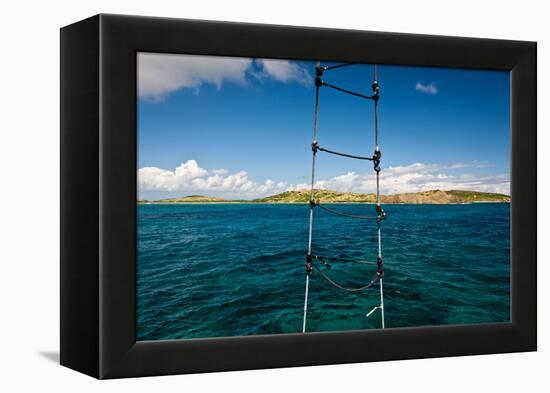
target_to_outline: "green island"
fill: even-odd
[[[413,193],[406,193],[391,195],[381,195],[381,202],[384,204],[457,204],[480,203],[505,203],[510,202],[510,196],[502,194],[459,190],[431,190]],[[138,204],[218,203],[263,203],[267,204],[288,203],[308,203],[310,196],[310,190],[304,190],[288,191],[267,197],[247,200],[241,199],[226,199],[218,197],[214,197],[198,195],[192,195],[175,198],[162,199],[158,200],[137,200]],[[375,203],[375,194],[366,194],[317,189],[315,192],[315,199],[320,202],[327,203]]]

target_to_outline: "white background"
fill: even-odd
[[[172,391],[281,392],[285,391],[318,392],[376,391],[381,392],[463,392],[468,390],[486,392],[541,391],[549,389],[548,313],[542,312],[550,291],[541,284],[549,278],[542,264],[549,257],[549,248],[543,244],[550,234],[545,223],[550,218],[548,204],[541,203],[549,194],[547,171],[550,164],[548,134],[543,134],[544,94],[548,92],[548,81],[542,66],[549,63],[544,44],[549,43],[548,14],[543,1],[508,1],[488,2],[463,0],[459,2],[431,1],[307,1],[172,1],[150,0],[63,2],[49,1],[4,2],[1,7],[0,36],[0,169],[0,240],[0,392],[46,390],[85,392],[100,389],[104,391]],[[57,365],[59,337],[59,28],[99,12],[372,30],[538,41],[539,208],[539,353],[531,353],[316,367],[103,381],[97,381]]]

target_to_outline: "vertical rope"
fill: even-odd
[[[384,307],[383,286],[383,280],[381,277],[379,281],[380,283],[380,297],[381,301],[380,305],[381,315],[381,324],[383,330],[385,327]]]
[[[375,154],[380,152],[379,141],[379,130],[378,107],[378,99],[379,89],[377,79],[376,63],[373,67],[373,92],[375,96],[374,102],[375,118]],[[385,328],[384,308],[383,285],[382,274],[379,278],[380,292],[380,300],[381,322],[382,328]],[[381,220],[379,217],[377,224],[378,252],[378,261],[382,261],[382,253],[381,230]],[[380,169],[376,170],[376,199],[377,209],[380,209],[380,186],[379,177]]]
[[[375,149],[379,151],[379,141],[378,120],[378,99],[374,99],[375,117]],[[374,79],[373,83],[377,83],[377,77],[376,64],[374,64],[373,69],[374,69],[373,74],[374,72]]]
[[[307,312],[308,299],[309,285],[309,273],[306,273],[306,282],[305,293],[304,308],[303,325],[302,332],[304,333],[306,332]]]
[[[311,266],[306,266],[306,282],[304,304],[303,327],[301,332],[306,333],[308,298],[309,286],[309,281],[311,270]],[[315,103],[314,118],[314,126],[313,145],[316,145],[317,141],[318,110],[319,94],[319,84],[316,83]],[[308,248],[307,254],[310,258],[312,249],[313,214],[314,203],[310,203],[309,220],[309,225]],[[316,156],[316,149],[312,149],[312,170],[311,181],[310,202],[314,201],[314,188],[315,178]],[[317,63],[317,69],[320,69],[320,60]]]

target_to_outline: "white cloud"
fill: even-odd
[[[252,59],[224,57],[208,57],[206,61],[204,56],[179,55],[175,54],[138,53],[138,95],[143,98],[155,101],[161,100],[174,91],[185,88],[198,89],[205,83],[211,84],[220,89],[224,82],[230,82],[246,86],[246,71],[252,63]]]
[[[265,59],[259,59],[255,62],[261,66],[263,71],[255,76],[263,77],[267,76],[281,82],[286,83],[293,81],[306,86],[311,85],[313,80],[309,72],[295,63],[287,60]]]
[[[475,168],[484,168],[486,164],[475,161],[470,163],[437,164],[415,163],[408,165],[383,168],[380,178],[380,185],[381,193],[388,195],[402,193],[425,191],[434,189],[447,190],[457,189],[486,192],[496,192],[510,195],[510,180],[508,174],[485,175],[469,174],[456,175],[451,172],[456,169]],[[373,173],[365,173],[361,174],[353,172],[316,182],[316,187],[341,191],[346,191],[366,193],[374,193],[376,189],[376,179]]]
[[[249,84],[248,74],[263,78],[271,78],[283,83],[295,82],[304,85],[311,84],[312,80],[310,74],[296,63],[286,60],[277,60],[259,59],[255,61],[261,70],[255,71],[253,66],[254,60],[247,58],[184,55],[177,54],[139,53],[138,58],[137,76],[138,96],[149,101],[161,101],[170,94],[180,89],[192,89],[198,92],[203,84],[210,84],[220,89],[225,82],[245,86]]]
[[[215,169],[211,173],[205,169],[201,168],[195,160],[188,160],[172,171],[155,167],[143,167],[138,170],[138,187],[140,192],[151,191],[180,192],[186,194],[202,193],[211,196],[224,196],[250,198],[273,194],[285,191],[288,187],[286,182],[278,182],[268,179],[263,183],[256,183],[249,178],[247,172],[241,171],[230,173],[225,169]]]
[[[433,82],[432,82],[428,84],[422,84],[421,82],[417,82],[415,86],[416,91],[418,91],[425,94],[434,95],[438,94],[438,90],[437,85]]]
[[[155,167],[146,167],[138,169],[138,185],[140,192],[149,191],[177,192],[184,194],[205,194],[211,196],[219,196],[239,198],[255,198],[274,194],[290,190],[307,189],[311,186],[307,183],[293,184],[266,179],[263,183],[252,180],[245,171],[231,173],[225,169],[216,169],[211,171],[201,168],[195,160],[189,160],[171,171]],[[477,169],[485,167],[485,163],[474,161],[469,163],[431,164],[421,163],[383,168],[380,177],[381,193],[387,195],[436,189],[445,190],[457,189],[510,194],[510,179],[508,174],[485,175],[469,174],[452,174],[455,169]],[[376,179],[373,172],[360,173],[350,172],[324,180],[316,181],[315,188],[364,193],[374,193],[376,189]]]
[[[182,164],[175,169],[175,175],[183,179],[193,179],[201,177],[206,175],[207,171],[204,169],[199,167],[195,160],[190,160]]]

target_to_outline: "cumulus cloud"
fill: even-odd
[[[508,174],[485,175],[481,174],[453,174],[453,169],[484,168],[486,164],[474,161],[469,163],[432,164],[428,163],[414,163],[409,165],[384,168],[381,173],[380,182],[381,193],[388,195],[400,193],[417,192],[435,189],[446,190],[458,189],[485,192],[496,192],[510,195],[510,180]],[[360,173],[350,172],[343,175],[316,182],[316,187],[323,189],[330,189],[340,191],[348,191],[364,193],[374,193],[376,189],[376,177],[370,173]]]
[[[291,184],[286,182],[276,182],[270,179],[261,182],[253,181],[245,171],[230,172],[224,169],[217,169],[210,171],[200,167],[196,160],[189,160],[172,170],[163,169],[156,167],[146,167],[138,169],[138,185],[140,192],[152,191],[180,192],[184,194],[202,194],[240,198],[255,198],[292,190],[307,189],[311,186],[306,183]],[[510,194],[510,179],[508,174],[485,175],[471,174],[452,174],[455,169],[474,169],[484,168],[487,164],[474,161],[467,163],[451,163],[447,164],[421,163],[384,168],[380,180],[381,193],[387,195],[436,189],[445,190],[457,189]],[[345,192],[374,193],[376,189],[376,179],[372,172],[360,173],[349,172],[330,178],[317,181],[315,187],[321,189],[328,189]]]
[[[271,78],[283,83],[295,82],[303,85],[310,84],[312,80],[308,72],[296,63],[286,60],[277,60],[259,59],[254,61],[247,58],[183,55],[177,54],[138,53],[137,80],[139,98],[151,101],[161,101],[173,92],[183,89],[192,89],[198,92],[203,84],[210,84],[220,89],[225,82],[245,86],[249,84],[249,75],[265,78]],[[254,62],[259,69],[255,69]]]
[[[297,63],[286,60],[266,59],[259,59],[255,62],[262,67],[262,71],[255,76],[264,77],[270,77],[278,81],[285,83],[293,81],[303,85],[311,85],[313,79],[309,72],[305,69],[299,66]]]
[[[220,89],[224,82],[230,82],[242,85],[246,85],[246,71],[252,63],[252,59],[224,57],[208,57],[206,61],[204,56],[179,55],[175,54],[138,53],[138,95],[143,98],[157,101],[161,100],[174,91],[185,88],[198,89],[205,83],[213,85]]]
[[[428,84],[424,84],[420,82],[417,82],[415,86],[416,91],[418,91],[422,93],[430,95],[434,95],[438,94],[438,90],[437,85],[433,82],[432,82]]]
[[[188,194],[205,193],[212,195],[239,197],[258,197],[283,192],[288,188],[288,184],[284,182],[278,182],[268,179],[262,183],[258,183],[251,180],[245,170],[232,173],[224,169],[215,169],[210,172],[200,167],[195,160],[189,160],[172,170],[163,169],[156,167],[143,167],[138,170],[138,185],[139,191],[155,191],[180,192]]]

